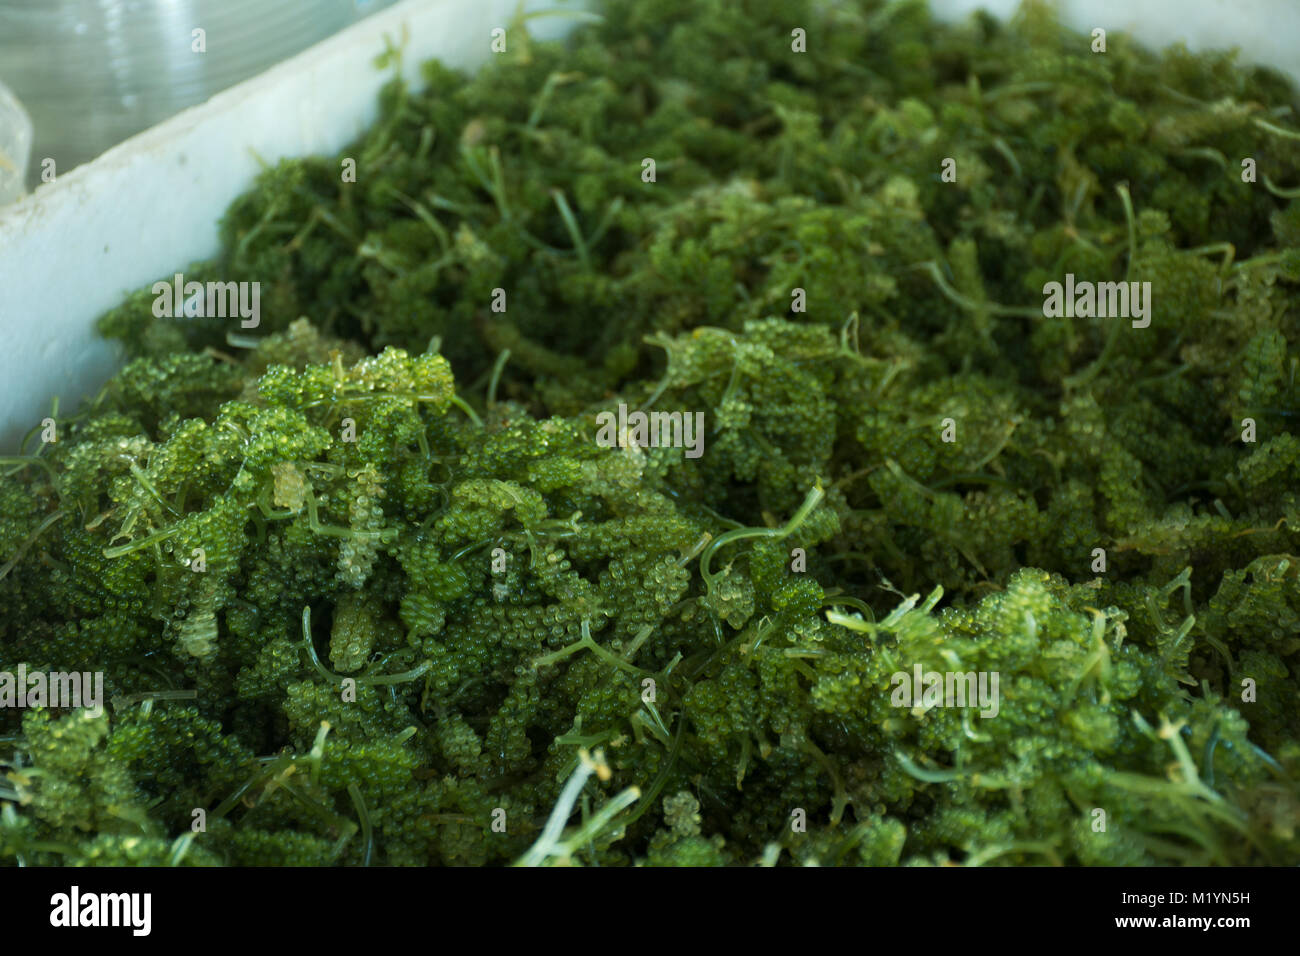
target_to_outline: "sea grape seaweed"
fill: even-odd
[[[1007,24],[982,15],[942,26],[919,3],[695,0],[609,0],[562,45],[533,42],[517,20],[502,51],[472,78],[430,62],[420,91],[389,82],[376,126],[337,157],[287,160],[267,169],[222,220],[222,254],[185,271],[195,281],[260,282],[262,322],[158,316],[145,289],[100,320],[129,358],[97,398],[4,461],[0,514],[0,672],[103,671],[107,712],[0,707],[0,861],[29,864],[1064,864],[1068,865],[1300,863],[1300,440],[1295,375],[1300,359],[1300,97],[1283,78],[1220,53],[1151,52],[1112,32],[1102,53],[1032,2]],[[596,442],[596,415],[626,409],[707,413],[704,452]],[[1044,286],[1066,279],[1150,284],[1150,319],[1045,316]],[[900,675],[957,673],[997,677],[994,708],[899,700]]]

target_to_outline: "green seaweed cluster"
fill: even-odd
[[[1218,53],[1150,52],[1113,33],[1102,52],[1031,2],[1008,24],[982,15],[946,26],[916,2],[777,0],[607,0],[562,44],[536,42],[518,17],[485,68],[470,77],[431,61],[419,89],[391,80],[375,127],[336,157],[287,160],[267,169],[223,219],[221,255],[185,270],[188,280],[260,283],[262,321],[159,315],[146,288],[100,320],[130,359],[92,402],[35,430],[0,482],[0,672],[103,672],[105,711],[0,707],[0,861],[11,864],[1151,865],[1300,863],[1300,400],[1293,381],[1300,358],[1300,97],[1281,76]],[[1064,277],[1150,284],[1151,321],[1043,315],[1043,287]],[[598,441],[597,415],[624,409],[704,414],[703,451]],[[897,674],[997,674],[997,715],[922,697],[899,706]]]

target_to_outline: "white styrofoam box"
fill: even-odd
[[[259,168],[254,151],[268,163],[287,156],[337,152],[376,119],[376,92],[389,76],[372,68],[388,37],[407,36],[403,71],[414,82],[420,61],[436,56],[452,66],[471,68],[489,58],[491,29],[508,24],[516,0],[404,0],[284,63],[142,133],[10,207],[0,208],[0,328],[5,336],[0,362],[0,451],[7,451],[48,412],[51,394],[59,394],[65,411],[101,386],[119,361],[115,347],[96,338],[93,320],[119,302],[124,294],[217,253],[217,221],[231,201],[248,188]],[[1300,2],[1286,0],[1062,0],[1063,18],[1076,29],[1127,29],[1157,47],[1181,39],[1193,46],[1241,46],[1252,59],[1300,73]],[[952,18],[982,5],[1003,16],[1015,8],[1017,0],[933,0],[936,13]],[[539,37],[558,36],[574,24],[569,17],[535,19],[529,27]],[[537,0],[528,9],[574,8],[560,0]]]
[[[417,82],[419,63],[434,56],[455,67],[473,68],[491,56],[491,30],[509,25],[517,0],[403,0],[261,74],[130,139],[0,211],[0,328],[5,336],[0,359],[0,451],[10,453],[21,436],[47,416],[52,394],[59,394],[61,410],[72,411],[80,399],[99,390],[120,361],[117,345],[97,338],[93,321],[132,291],[218,252],[217,221],[232,201],[249,188],[260,167],[254,153],[269,163],[286,156],[336,153],[377,120],[377,90],[393,75],[372,65],[388,38],[397,43],[404,35],[403,71],[408,81]],[[556,36],[573,25],[568,16],[530,20],[530,32],[538,38]],[[539,1],[525,9],[557,6]]]

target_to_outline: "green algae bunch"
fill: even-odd
[[[34,431],[0,476],[0,861],[20,865],[1271,865],[1300,863],[1300,395],[1300,94],[1276,73],[1239,66],[1230,54],[1146,51],[1121,35],[1081,37],[1030,2],[1011,20],[938,24],[920,2],[607,0],[562,43],[536,43],[517,19],[505,50],[472,77],[429,62],[419,89],[387,83],[377,124],[338,156],[287,160],[267,169],[223,218],[221,255],[186,270],[191,280],[259,284],[263,314],[255,332],[214,317],[170,318],[143,289],[99,321],[127,360],[94,400]],[[102,678],[101,713],[66,697],[82,676]]]

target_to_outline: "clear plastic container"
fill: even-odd
[[[4,84],[0,82],[0,206],[12,202],[25,195],[25,182],[33,135],[32,123],[27,113],[17,98]]]
[[[0,68],[5,82],[20,96],[36,125],[35,156],[54,159],[58,176],[92,159],[114,145],[303,50],[393,1],[389,0],[55,0],[0,0]]]

